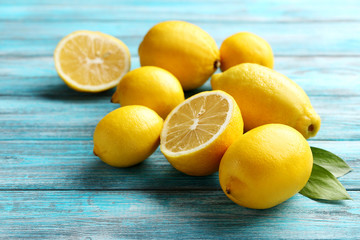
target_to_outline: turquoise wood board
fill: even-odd
[[[0,0],[0,239],[237,239],[360,239],[360,174],[360,18],[360,2],[355,0],[341,1],[285,1],[281,0],[257,1],[228,1],[212,0],[186,1],[164,0],[152,1],[78,0],[53,1],[31,0]],[[315,138],[309,140],[310,145],[326,149],[340,156],[352,167],[353,171],[339,179],[354,200],[348,201],[313,201],[298,194],[279,206],[266,210],[253,210],[240,207],[230,201],[221,191],[217,174],[205,177],[190,177],[179,172],[170,165],[159,150],[142,163],[134,167],[123,169],[116,169],[105,164],[92,154],[92,137],[95,126],[102,117],[120,106],[109,102],[114,89],[98,94],[78,93],[68,88],[57,75],[52,58],[54,49],[61,38],[75,30],[95,30],[114,35],[126,43],[131,52],[132,70],[140,66],[137,48],[147,30],[158,22],[171,19],[186,20],[199,26],[213,36],[219,46],[226,37],[241,31],[253,32],[266,39],[272,46],[275,56],[275,69],[291,78],[305,90],[322,120],[321,130]],[[210,82],[200,88],[186,93],[187,97],[202,90],[211,90]]]
[[[159,150],[141,164],[130,168],[119,169],[108,166],[92,154],[93,145],[91,140],[84,140],[80,141],[68,139],[62,140],[49,140],[0,141],[0,155],[5,163],[0,170],[0,189],[47,189],[117,189],[121,190],[146,189],[159,189],[184,190],[195,189],[200,190],[205,189],[220,190],[217,174],[205,177],[190,177],[179,172],[170,165]],[[343,158],[354,170],[340,179],[344,186],[350,191],[358,191],[360,187],[360,177],[358,173],[360,169],[360,164],[358,158],[353,158],[360,155],[360,149],[357,141],[344,141],[340,142],[334,141],[311,141],[309,145],[330,150]]]
[[[358,239],[359,224],[358,219],[360,206],[359,201],[338,202],[331,204],[324,202],[316,202],[298,195],[274,208],[266,210],[254,210],[242,208],[231,202],[221,191],[199,191],[195,190],[179,191],[166,190],[162,191],[14,191],[5,191],[0,193],[0,204],[3,212],[8,214],[0,214],[1,228],[5,234],[0,235],[10,238],[27,239],[157,239],[334,239]],[[359,198],[359,191],[353,197]]]
[[[319,0],[317,1],[307,0],[286,2],[282,0],[265,1],[260,4],[251,0],[244,0],[239,3],[237,1],[203,0],[194,1],[190,0],[184,0],[180,2],[175,0],[168,0],[146,1],[140,0],[124,1],[104,0],[100,2],[96,0],[82,0],[74,1],[70,0],[60,1],[54,1],[2,0],[2,6],[0,10],[0,19],[16,21],[22,20],[31,21],[59,21],[63,22],[80,20],[81,21],[109,21],[113,22],[119,20],[146,21],[153,20],[184,19],[188,21],[200,20],[209,22],[216,21],[234,22],[235,20],[243,22],[310,22],[328,22],[355,21],[360,19],[359,13],[360,9],[356,0],[338,1]]]
[[[308,56],[325,55],[331,56],[335,55],[344,56],[360,55],[360,45],[357,40],[360,36],[359,31],[354,31],[358,26],[357,22],[349,22],[345,29],[343,21],[326,23],[322,22],[303,23],[303,22],[290,23],[266,22],[242,22],[235,20],[232,22],[219,22],[215,20],[210,22],[196,21],[190,21],[205,30],[214,38],[219,45],[227,37],[237,32],[244,31],[252,32],[266,39],[272,46],[276,56],[283,55],[287,56],[292,55]],[[150,28],[161,20],[137,21],[129,21],[114,20],[113,22],[105,21],[79,21],[71,22],[45,21],[40,24],[36,21],[21,21],[21,23],[13,21],[9,21],[0,29],[3,34],[0,39],[0,49],[5,48],[3,54],[11,54],[14,56],[37,56],[42,55],[51,56],[56,45],[61,38],[70,33],[77,30],[88,30],[99,31],[116,36],[128,45],[130,51],[132,56],[136,56],[138,47],[143,37]],[[7,37],[11,33],[13,40]],[[22,39],[25,34],[27,39]],[[27,47],[32,45],[32,49]]]

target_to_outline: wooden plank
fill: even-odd
[[[360,62],[358,57],[275,57],[275,69],[284,74],[296,82],[311,96],[359,96],[360,91],[359,76],[357,73],[360,72]],[[17,57],[9,57],[5,58],[0,58],[0,74],[1,78],[0,83],[1,95],[14,96],[29,96],[54,95],[54,99],[58,95],[65,95],[68,97],[92,97],[96,98],[96,94],[82,94],[67,88],[57,74],[54,65],[52,57],[35,57],[31,58]],[[139,57],[132,57],[132,69],[140,67],[139,61]],[[210,84],[208,83],[202,89],[206,90],[210,89]],[[18,70],[21,65],[21,71]]]
[[[27,141],[0,141],[0,159],[2,159],[2,166],[0,170],[0,189],[100,189],[133,190],[138,189],[177,190],[202,189],[215,190],[220,189],[217,174],[205,177],[191,177],[179,172],[172,167],[158,149],[155,153],[142,163],[134,167],[121,169],[110,167],[92,154],[93,141],[77,141],[71,140],[45,141],[29,140]],[[360,150],[360,141],[310,141],[310,145],[326,149],[342,157],[354,170],[354,171],[339,179],[348,190],[360,190]]]
[[[92,0],[65,1],[19,0],[2,0],[0,4],[0,125],[0,221],[0,239],[161,239],[177,238],[192,239],[319,239],[359,239],[360,193],[360,129],[359,61],[360,51],[359,14],[360,6],[356,0],[332,1],[318,0],[293,1],[286,3],[280,0],[261,2],[256,1],[186,0],[181,2],[173,0],[141,1]],[[60,39],[72,31],[81,29],[98,30],[114,35],[123,40],[129,47],[133,57],[132,69],[138,67],[137,48],[147,30],[157,22],[170,18],[193,22],[209,32],[220,45],[224,38],[238,31],[251,31],[270,41],[276,56],[276,68],[296,81],[305,89],[323,120],[322,129],[317,137],[309,141],[310,145],[324,148],[344,158],[354,170],[340,179],[354,200],[333,202],[313,201],[298,195],[277,207],[263,211],[250,210],[235,205],[221,192],[217,174],[206,177],[189,177],[175,170],[158,150],[142,164],[126,169],[116,169],[105,164],[92,154],[92,133],[96,124],[105,114],[119,106],[108,103],[113,90],[98,94],[78,93],[67,88],[57,76],[52,63],[53,50]],[[208,82],[201,90],[211,89]]]
[[[249,0],[239,2],[214,0],[208,1],[192,1],[190,0],[182,1],[180,5],[178,1],[119,1],[109,0],[100,2],[84,0],[80,1],[72,1],[70,0],[58,2],[46,1],[1,1],[0,16],[0,21],[34,21],[38,22],[49,21],[68,21],[68,22],[93,20],[100,21],[118,21],[131,20],[135,21],[144,20],[168,20],[170,15],[172,19],[198,20],[211,22],[218,21],[226,22],[234,20],[248,22],[273,22],[336,21],[342,21],[347,22],[360,20],[359,15],[360,8],[356,1],[330,1],[322,0],[314,2],[310,0],[286,2],[275,0],[260,3]]]
[[[89,95],[81,94],[77,96],[58,95],[56,91],[69,91],[65,85],[61,87],[55,88],[48,92],[42,93],[35,97],[30,97],[4,96],[0,98],[0,140],[22,140],[41,139],[45,140],[50,139],[91,140],[96,124],[107,114],[121,105],[110,103],[111,91],[98,95]],[[314,107],[321,117],[322,121],[321,129],[314,140],[360,140],[359,116],[360,96],[349,97],[327,96],[312,96],[311,100]]]
[[[359,239],[359,215],[360,201],[344,201],[332,203],[313,201],[297,194],[292,198],[279,206],[266,210],[253,210],[240,207],[233,203],[220,191],[188,191],[184,192],[170,191],[127,191],[123,192],[111,191],[94,192],[72,191],[10,191],[0,192],[0,205],[2,210],[0,232],[0,239],[51,239],[55,237],[59,239],[167,239],[181,236],[181,239],[300,239]],[[350,194],[355,200],[360,198],[360,192],[351,192]]]
[[[360,56],[360,31],[353,31],[360,28],[360,22],[351,22],[347,23],[345,28],[343,22],[337,22],[324,24],[319,22],[309,23],[274,23],[270,22],[258,23],[245,23],[238,21],[232,21],[225,24],[217,21],[213,22],[191,21],[209,33],[216,40],[218,45],[227,37],[237,32],[244,31],[248,31],[257,34],[267,40],[271,45],[276,55],[287,55],[312,56],[321,55]],[[0,23],[0,29],[2,33],[0,36],[0,56],[12,55],[21,56],[51,56],[56,45],[61,38],[74,31],[81,30],[92,30],[99,31],[113,35],[124,41],[128,46],[132,55],[135,56],[137,52],[138,46],[149,29],[159,21],[155,20],[145,21],[127,21],[99,22],[95,20],[89,21],[82,22],[49,22],[45,21],[40,24],[36,22],[29,22],[25,21]]]

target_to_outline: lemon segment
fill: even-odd
[[[236,203],[247,208],[262,209],[274,207],[288,199],[298,192],[304,187],[308,180],[312,171],[313,159],[312,153],[309,145],[305,138],[296,130],[288,126],[280,124],[268,124],[253,129],[241,136],[228,148],[221,161],[219,171],[219,178],[222,189],[229,198]]]
[[[130,54],[126,45],[118,39],[112,36],[100,32],[86,31],[84,30],[71,33],[60,41],[55,49],[54,56],[55,67],[59,75],[68,86],[75,90],[83,92],[99,92],[107,90],[116,86],[125,73],[129,71],[130,67]]]
[[[142,105],[150,108],[157,112],[164,120],[171,110],[184,101],[184,93],[180,83],[173,74],[167,71],[158,67],[150,66],[145,66],[128,72],[120,81],[115,92],[112,97],[111,101],[114,103],[119,103],[123,106],[132,105]]]
[[[222,156],[226,150],[237,137],[243,133],[243,122],[240,111],[234,99],[229,95],[222,91],[210,91],[200,93],[189,98],[179,105],[169,114],[164,123],[164,126],[160,138],[161,139],[160,148],[162,152],[171,164],[180,171],[189,175],[200,176],[209,175],[217,171]]]
[[[143,106],[132,105],[119,108],[106,115],[96,126],[93,138],[94,142],[94,148],[93,153],[103,161],[108,164],[115,167],[130,167],[143,161],[153,153],[157,148],[159,146],[160,134],[163,124],[162,118],[152,110]]]

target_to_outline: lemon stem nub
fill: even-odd
[[[214,65],[214,69],[218,69],[220,66],[221,65],[220,60],[215,60]]]
[[[309,124],[308,131],[310,132],[314,131],[314,125],[312,123],[310,126]]]
[[[112,96],[110,102],[113,103],[119,103],[119,100],[118,93],[116,90],[115,92]]]
[[[230,187],[226,187],[226,192],[227,194],[231,194]]]

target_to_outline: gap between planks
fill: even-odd
[[[116,189],[67,189],[36,189],[32,188],[26,189],[18,188],[20,189],[12,189],[6,188],[8,189],[0,189],[0,192],[53,192],[70,192],[74,191],[85,192],[140,192],[138,191],[145,192],[190,192],[188,191],[197,192],[206,192],[223,191],[219,188],[217,188],[209,189],[210,188],[204,189],[182,188],[172,189],[145,189],[141,188],[135,189],[120,189],[122,188]],[[349,192],[355,192],[360,191],[360,188],[353,188],[349,189],[345,189]]]
[[[275,57],[273,58],[360,58],[360,54],[319,54],[313,55],[303,54],[305,55],[297,54],[290,54],[292,55],[286,54],[277,54],[273,56]],[[53,58],[53,54],[36,54],[32,55],[12,54],[2,54],[0,51],[0,59],[12,60],[25,59],[47,58]],[[130,57],[135,58],[139,58],[138,54],[134,54]],[[42,40],[44,39],[31,39],[28,41],[33,41]],[[138,37],[141,38],[143,37]],[[18,39],[13,39],[16,40]],[[23,40],[25,39],[20,39]],[[60,39],[55,39],[58,40]]]
[[[73,142],[80,141],[93,141],[93,138],[14,138],[8,139],[4,138],[0,138],[0,142],[8,142],[25,141],[23,142],[32,141],[40,141],[44,142],[49,141],[69,141]],[[343,139],[332,139],[320,138],[318,139],[310,139],[309,142],[334,142],[360,142],[360,139],[355,138]]]
[[[308,24],[317,23],[321,24],[336,23],[360,23],[360,20],[354,19],[305,19],[283,20],[276,20],[270,21],[266,19],[264,20],[246,20],[243,18],[236,17],[234,18],[229,18],[220,16],[218,17],[212,15],[210,19],[205,19],[201,18],[197,19],[186,19],[182,18],[182,20],[191,22],[202,23],[212,23],[216,20],[216,23],[223,23],[223,24],[236,22],[244,24]],[[160,19],[156,18],[143,20],[145,19],[120,18],[104,19],[85,18],[81,19],[32,19],[21,18],[17,19],[0,19],[0,23],[21,23],[25,21],[28,23],[42,23],[45,21],[49,23],[69,23],[67,22],[76,23],[80,23],[84,22],[89,23],[100,23],[98,22],[106,23],[117,22],[121,21],[126,22],[135,22],[162,21],[169,19],[169,18]]]

